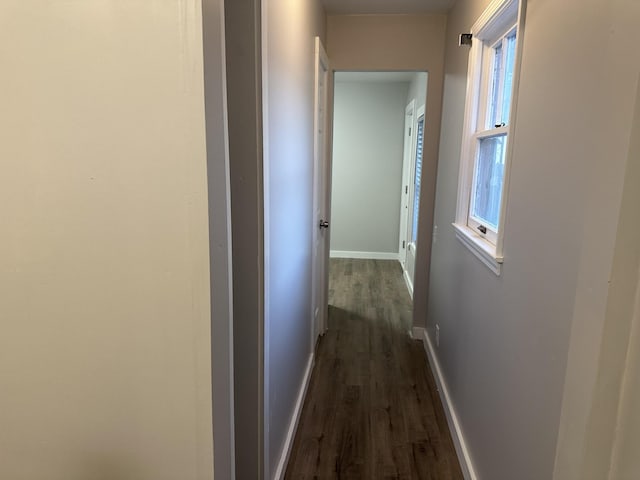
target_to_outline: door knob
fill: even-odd
[[[329,226],[329,222],[321,219],[319,223],[319,228],[328,228]]]

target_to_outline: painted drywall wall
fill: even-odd
[[[495,276],[457,240],[450,225],[455,216],[458,171],[464,107],[468,50],[457,46],[457,35],[468,30],[489,2],[472,0],[460,0],[450,13],[447,28],[444,101],[437,186],[436,215],[437,234],[434,242],[430,278],[428,333],[433,340],[435,324],[440,326],[440,346],[435,351],[479,479],[505,479],[580,478],[580,465],[598,361],[630,134],[633,102],[638,74],[638,60],[627,46],[631,39],[630,21],[638,21],[630,2],[528,0],[520,90],[517,99],[517,115],[513,133],[514,150],[505,226],[505,260],[501,277]],[[613,119],[603,126],[602,118]],[[588,38],[579,32],[590,31]]]
[[[213,428],[214,446],[214,477],[235,479],[234,410],[232,266],[230,172],[228,149],[228,136],[224,26],[224,0],[203,0],[202,5],[204,82],[208,197],[211,325]]]
[[[413,98],[416,103],[416,110],[420,109],[420,107],[425,107],[426,103],[427,93],[427,88],[428,74],[425,72],[415,72],[409,86],[407,97],[407,105]]]
[[[233,337],[235,433],[235,464],[237,478],[260,478],[262,470],[263,426],[262,406],[263,358],[264,280],[263,209],[262,130],[261,59],[261,2],[256,0],[239,0],[225,3],[225,21],[230,172],[232,223],[234,306]]]
[[[313,101],[315,36],[324,34],[324,13],[318,1],[290,2],[279,0],[268,0],[263,3],[262,39],[263,43],[264,161],[265,203],[265,406],[265,478],[273,478],[284,456],[287,436],[306,369],[311,358],[311,238],[313,223],[312,177],[313,173]]]
[[[623,445],[634,435],[633,427],[637,416],[629,404],[638,387],[637,376],[634,369],[637,345],[638,325],[633,323],[634,311],[637,307],[637,287],[639,282],[640,254],[640,227],[637,221],[637,209],[640,202],[640,104],[640,89],[635,98],[635,117],[624,180],[624,187],[615,243],[613,262],[608,282],[608,290],[604,321],[601,328],[602,332],[597,348],[592,357],[597,358],[594,387],[589,400],[586,426],[581,438],[583,450],[580,454],[577,478],[588,480],[604,478],[633,478],[640,474],[638,469],[632,477],[609,475],[612,467],[629,472],[631,463]],[[566,457],[561,457],[569,446],[563,438],[558,449],[558,458],[566,462]],[[563,416],[568,415],[569,402],[572,398],[570,393],[566,395]],[[636,13],[640,19],[640,5]],[[567,389],[574,383],[568,383]]]
[[[617,355],[624,354],[624,376],[619,394],[614,397],[617,418],[613,422],[613,427],[608,423],[609,438],[613,437],[610,446],[593,445],[608,453],[613,452],[604,460],[612,462],[608,480],[635,478],[640,472],[640,459],[637,454],[637,449],[640,442],[640,411],[638,407],[640,400],[640,226],[637,221],[637,207],[640,203],[640,80],[636,98],[635,117],[629,152],[629,159],[625,176],[625,184],[613,274],[617,289],[623,295],[615,295],[609,299],[611,331],[628,336],[628,349],[620,348],[611,351]],[[624,277],[615,277],[616,273],[622,273]],[[629,328],[615,328],[622,325]],[[637,285],[634,294],[633,284]]]
[[[637,407],[640,400],[640,352],[640,284],[638,284],[634,317],[629,344],[629,353],[626,364],[625,379],[622,391],[620,409],[618,417],[614,423],[617,435],[613,445],[611,460],[611,469],[608,476],[608,480],[631,479],[637,477],[640,470],[640,459],[637,454],[637,447],[640,440],[640,413]]]
[[[429,73],[429,97],[425,117],[426,124],[433,127],[426,130],[425,138],[424,165],[420,210],[421,214],[418,236],[418,246],[414,290],[425,293],[414,296],[413,324],[424,325],[426,320],[429,262],[430,258],[438,151],[443,85],[443,75],[446,15],[434,14],[418,15],[327,15],[327,51],[333,71],[351,71],[355,70],[372,71],[378,70],[387,71],[424,71]]]
[[[212,479],[213,471],[208,233],[201,7],[198,1],[129,2],[111,1],[64,2],[5,0],[0,5],[0,58],[3,64],[1,134],[0,216],[2,223],[0,277],[0,425],[0,478],[67,480],[95,478],[180,479]]]
[[[334,91],[333,149],[331,231],[331,250],[345,252],[389,253],[397,255],[400,218],[400,199],[402,176],[404,114],[409,83],[405,82],[363,82],[339,81],[341,73],[337,72]]]

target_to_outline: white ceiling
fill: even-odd
[[[324,5],[328,14],[399,14],[422,13],[437,13],[446,12],[454,4],[455,0],[323,0]]]
[[[390,82],[403,82],[410,83],[416,74],[416,72],[406,71],[403,72],[399,71],[394,72],[335,72],[335,83],[346,82],[357,82],[361,83],[365,82],[369,83]]]

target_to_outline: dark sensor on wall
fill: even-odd
[[[460,34],[459,39],[459,46],[471,46],[472,42],[472,34],[468,33],[464,33],[466,34]]]

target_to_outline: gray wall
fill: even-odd
[[[74,2],[4,0],[0,5],[0,55],[3,67],[0,124],[1,138],[0,215],[3,233],[0,237],[0,478],[66,480],[97,478],[153,480],[213,480],[213,458],[209,252],[201,8],[198,1],[128,2],[109,0]],[[220,35],[211,48],[221,45]]]
[[[284,443],[299,391],[303,383],[305,370],[311,357],[311,262],[313,152],[314,40],[315,35],[324,36],[324,15],[318,1],[298,2],[294,8],[291,3],[278,0],[263,1],[263,49],[264,100],[265,238],[265,425],[266,446],[265,457],[267,475],[270,479],[275,472],[284,447]]]
[[[260,24],[261,4],[259,0],[238,0],[225,3],[225,31],[229,146],[233,257],[233,330],[235,457],[237,478],[260,478],[262,470],[263,438],[262,393],[263,371],[263,322],[264,316],[263,293],[264,289],[263,248],[263,197],[261,116],[262,112]]]
[[[213,426],[214,444],[214,477],[234,479],[235,469],[234,426],[233,345],[231,263],[232,248],[231,239],[228,137],[224,134],[227,127],[227,107],[225,95],[225,45],[223,41],[224,23],[224,0],[203,0],[202,5],[205,112],[209,221],[209,245],[211,324]]]
[[[433,340],[435,324],[440,325],[440,347],[435,351],[480,480],[541,479],[554,479],[583,478],[578,467],[584,452],[584,434],[592,406],[617,225],[638,75],[639,59],[627,42],[633,43],[632,22],[638,22],[637,7],[628,2],[529,0],[517,116],[513,132],[514,152],[508,196],[502,277],[495,276],[455,238],[451,224],[455,217],[458,170],[465,97],[468,50],[457,46],[457,34],[468,31],[489,1],[459,0],[450,14],[447,27],[444,104],[438,173],[435,222],[438,228],[431,263],[427,330]]]
[[[331,233],[331,250],[398,254],[398,245],[403,144],[404,114],[408,89],[408,82],[383,82],[339,81],[340,75],[339,71],[336,76],[334,103]]]

